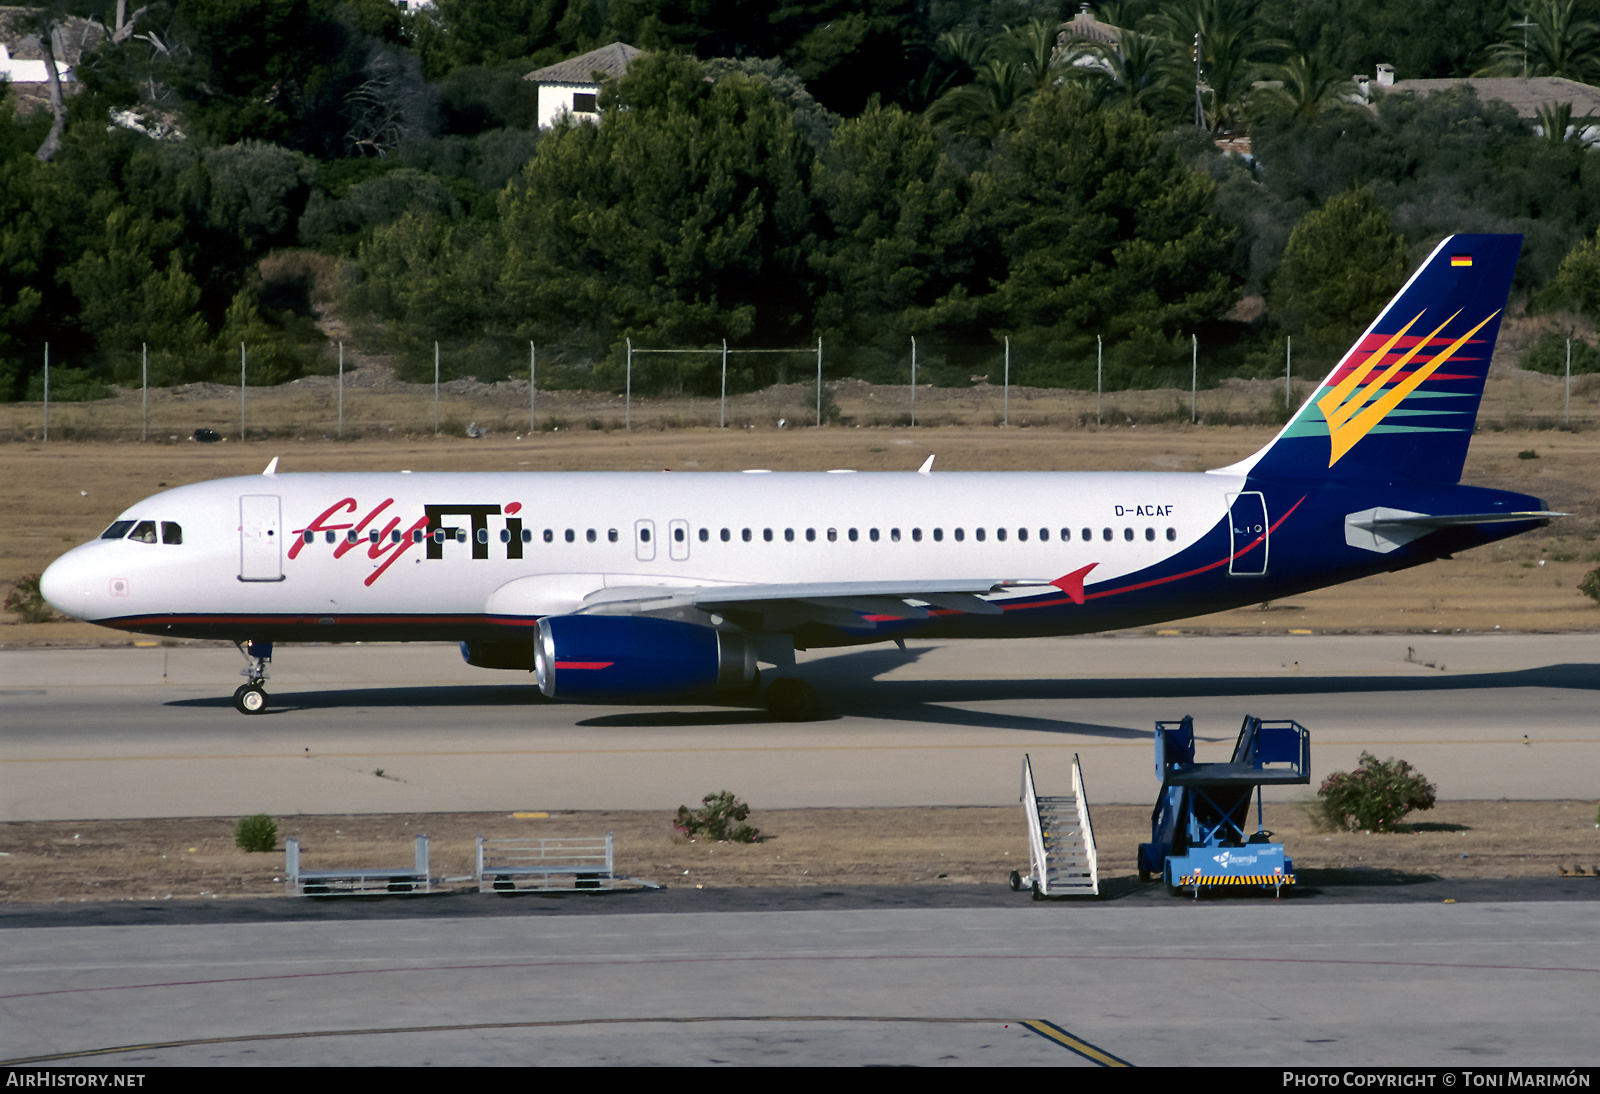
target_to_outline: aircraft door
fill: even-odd
[[[1263,495],[1259,492],[1245,492],[1229,496],[1229,513],[1231,552],[1229,563],[1229,576],[1266,576],[1268,564],[1268,517]]]
[[[636,558],[640,561],[648,562],[654,560],[656,551],[654,522],[649,520],[638,520],[635,525],[636,537]]]
[[[670,521],[669,526],[669,551],[671,559],[677,561],[684,561],[689,558],[690,540],[688,521],[679,519]]]
[[[273,495],[242,495],[240,499],[240,540],[241,562],[239,580],[249,582],[273,582],[285,580],[282,568],[282,546],[280,497]]]

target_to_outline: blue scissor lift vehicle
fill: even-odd
[[[1294,884],[1293,866],[1284,849],[1262,828],[1261,787],[1309,783],[1309,732],[1293,720],[1267,721],[1246,715],[1230,763],[1195,763],[1193,718],[1187,715],[1179,721],[1156,721],[1155,736],[1156,773],[1162,788],[1152,815],[1152,841],[1139,846],[1139,873],[1144,882],[1161,873],[1172,893],[1192,889],[1197,899],[1202,886],[1245,885],[1271,888],[1280,896],[1282,886]],[[1246,834],[1251,795],[1257,799],[1257,829]]]

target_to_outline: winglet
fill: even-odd
[[[1091,563],[1079,569],[1050,582],[1050,584],[1062,590],[1074,604],[1081,605],[1085,602],[1085,594],[1084,589],[1085,579],[1089,572],[1094,569],[1097,563]]]
[[[935,459],[935,455],[930,454],[926,460],[918,470],[918,473],[925,475],[931,474],[931,470]]]
[[[262,473],[265,476],[273,476],[277,473],[277,469],[279,461],[279,457],[273,457],[270,462]]]

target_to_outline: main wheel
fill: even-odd
[[[797,679],[784,679],[775,682],[771,687],[768,697],[768,708],[773,717],[781,721],[797,722],[814,720],[818,716],[819,707],[815,689],[805,681]]]
[[[263,713],[268,707],[268,695],[261,686],[253,684],[246,684],[239,687],[234,694],[233,699],[236,709],[241,713],[248,715],[255,715]]]
[[[1019,892],[1022,887],[1020,872],[1013,870],[1009,876],[1009,883],[1011,891],[1015,892]]]

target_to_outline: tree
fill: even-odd
[[[1408,269],[1403,241],[1392,232],[1389,217],[1367,189],[1355,189],[1329,200],[1322,209],[1309,212],[1292,232],[1269,293],[1269,304],[1277,324],[1292,336],[1305,339],[1306,349],[1340,353],[1403,284]]]
[[[1508,25],[1503,39],[1489,48],[1490,65],[1481,74],[1508,76],[1558,76],[1589,83],[1600,76],[1600,24],[1580,17],[1576,0],[1528,0],[1519,24]]]

